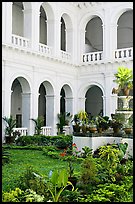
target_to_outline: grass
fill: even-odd
[[[18,180],[20,175],[22,175],[25,170],[26,170],[27,166],[32,166],[34,170],[39,172],[40,174],[44,175],[48,175],[50,171],[50,170],[66,168],[67,170],[68,164],[68,163],[59,159],[54,159],[48,156],[43,155],[43,152],[38,150],[22,150],[8,149],[8,151],[11,155],[11,162],[2,166],[2,190],[4,191],[8,191],[11,189],[15,189],[16,186],[17,188],[17,180]],[[74,164],[75,173],[76,172],[78,172],[80,168],[80,165],[76,164]]]

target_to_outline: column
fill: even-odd
[[[61,32],[61,22],[57,19],[55,19],[55,23],[54,26],[55,24],[54,33],[54,39],[55,37],[54,42],[55,42],[54,45],[54,54],[56,57],[57,58],[61,57],[60,56],[60,46]]]
[[[118,97],[117,94],[112,94],[110,95],[111,99],[111,113],[115,114],[114,113],[116,112],[117,106],[117,101]]]
[[[40,13],[38,9],[38,7],[36,11],[36,9],[28,9],[24,10],[24,37],[29,38],[31,42],[30,41],[30,46],[33,50],[38,51],[39,49],[39,17]]]
[[[81,63],[83,62],[83,55],[85,52],[85,31],[86,30],[82,29],[78,32],[80,32],[80,36],[79,43],[80,41],[78,51],[78,57],[80,60],[78,63],[82,62]]]
[[[11,44],[12,28],[12,2],[2,2],[2,42],[9,44]]]
[[[117,23],[114,23],[110,24],[110,55],[111,59],[115,59],[115,51],[117,48]]]
[[[65,108],[66,112],[70,112],[71,116],[73,113],[73,98],[71,97],[65,97]]]
[[[53,130],[54,128],[54,124],[55,126],[54,121],[54,95],[46,95],[46,126],[51,126],[52,128]]]
[[[85,102],[86,98],[84,97],[82,97],[78,99],[79,101],[79,110],[77,111],[84,110],[85,110]]]
[[[27,127],[28,129],[28,133],[30,130],[30,98],[31,94],[29,93],[22,93],[22,127]]]
[[[73,50],[73,30],[71,29],[66,29],[66,48],[67,52],[71,53],[71,57],[72,56]]]
[[[55,21],[53,20],[47,20],[47,45],[53,48],[54,48],[55,40]],[[54,50],[53,51],[54,53]]]
[[[56,124],[58,123],[58,119],[57,114],[60,113],[60,97],[62,97],[58,94],[59,95],[55,95],[54,100],[54,124],[53,135],[57,135],[58,130],[57,129],[57,125]]]
[[[31,119],[34,118],[32,119],[37,119],[38,115],[38,103],[39,93],[34,90],[31,95],[30,106],[30,119]],[[35,125],[33,121],[31,120],[29,122],[30,126],[29,130],[29,134],[32,135],[35,133]]]
[[[103,116],[104,116],[108,115],[106,113],[106,96],[104,95],[102,96],[103,100]]]
[[[10,117],[11,113],[11,97],[12,91],[10,90],[6,90],[8,89],[2,91],[3,96],[2,94],[2,117],[6,117],[4,116],[9,117]],[[4,120],[2,120],[2,142],[4,142],[5,133],[5,129],[6,123],[5,124]]]

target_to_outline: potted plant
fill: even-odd
[[[78,112],[78,117],[80,121],[81,129],[82,133],[85,134],[86,134],[87,130],[88,120],[88,115],[86,111],[82,110]]]
[[[44,123],[44,117],[43,116],[39,116],[39,117],[36,118],[38,119],[32,119],[34,118],[30,119],[35,123],[35,135],[40,135],[41,133],[42,128],[40,127],[43,127]]]
[[[58,133],[59,134],[63,134],[64,126],[65,126],[69,125],[70,119],[71,121],[72,115],[71,116],[70,112],[65,112],[63,113],[58,113],[57,115],[59,122],[55,125],[57,125]]]
[[[79,114],[75,114],[72,120],[71,120],[73,128],[73,135],[75,133],[79,133],[80,131],[80,121],[78,115]]]
[[[97,117],[96,115],[96,121],[97,129],[99,133],[103,133],[101,132],[109,128],[109,117],[107,116],[102,116],[98,115]]]
[[[116,114],[111,114],[112,120],[110,120],[110,127],[112,127],[114,132],[115,134],[116,132],[116,134],[120,132],[120,131],[123,126],[124,121],[125,123],[125,117],[124,113],[114,113]]]
[[[13,136],[13,131],[16,126],[16,119],[14,119],[12,115],[9,117],[5,117],[7,116],[3,117],[3,119],[6,123],[7,125],[5,129],[5,133],[6,143],[10,143],[9,144],[14,142],[15,138],[15,136]]]
[[[127,122],[127,124],[126,122],[123,126],[123,128],[126,134],[131,134],[132,133],[133,125],[133,116],[130,116],[130,117]]]
[[[90,133],[95,133],[97,131],[97,127],[96,118],[95,120],[94,118],[90,120],[89,125],[89,129]]]
[[[115,78],[115,80],[112,80],[118,84],[118,88],[113,88],[112,93],[112,94],[114,93],[116,94],[120,92],[121,90],[123,93],[123,95],[128,96],[129,96],[129,92],[132,88],[133,90],[133,76],[132,69],[130,69],[126,67],[118,67],[118,69],[117,73],[114,74]]]

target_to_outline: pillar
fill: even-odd
[[[4,43],[11,44],[12,28],[12,2],[2,2],[2,42]]]
[[[39,49],[39,17],[40,13],[39,10],[33,9],[27,9],[25,10],[24,11],[24,37],[29,38],[30,40],[30,46],[34,51],[38,51]]]
[[[66,112],[70,112],[71,116],[73,112],[73,98],[71,97],[65,97],[65,108]]]
[[[22,93],[22,127],[27,127],[28,129],[28,133],[30,130],[30,98],[31,94],[29,93]]]
[[[86,98],[85,97],[81,97],[80,99],[79,97],[79,110],[77,111],[85,110],[85,102]]]
[[[46,126],[51,126],[52,128],[53,131],[55,127],[54,120],[54,95],[46,95]]]

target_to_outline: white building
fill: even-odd
[[[33,121],[29,118],[36,118],[42,114],[45,118],[45,126],[52,126],[52,135],[56,135],[57,129],[57,114],[64,111],[74,114],[83,109],[89,112],[93,115],[97,115],[103,109],[103,115],[109,116],[114,113],[117,106],[117,99],[116,95],[112,94],[112,89],[115,85],[113,81],[115,72],[119,66],[133,68],[133,2],[2,2],[2,117],[12,115],[17,119],[18,127],[24,127],[28,128],[28,135],[34,134],[34,126]],[[3,120],[3,140],[4,138],[4,122]]]

